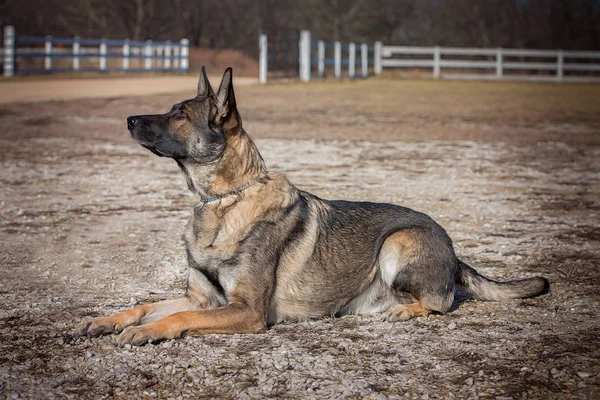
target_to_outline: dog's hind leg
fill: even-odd
[[[434,311],[444,313],[450,309],[454,296],[454,279],[456,268],[456,259],[449,240],[444,232],[420,228],[411,228],[397,232],[386,239],[379,254],[381,274],[383,281],[390,286],[398,299],[398,304],[391,305],[385,313],[385,319],[392,321],[405,321],[418,316],[424,316]]]
[[[401,321],[406,321],[410,319],[415,317],[424,316],[428,315],[431,311],[425,308],[418,302],[408,304],[397,304],[390,307],[385,313],[385,320],[392,322]]]

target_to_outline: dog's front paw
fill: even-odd
[[[119,333],[123,330],[123,326],[120,322],[116,321],[111,317],[107,317],[97,318],[93,319],[88,317],[83,320],[76,328],[76,333],[80,336],[96,337],[104,334]]]
[[[172,339],[178,336],[173,334],[172,334],[165,330],[161,329],[159,325],[151,322],[150,324],[129,328],[122,332],[118,339],[118,345],[122,347],[127,344],[138,346],[163,340]]]

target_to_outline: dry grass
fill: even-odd
[[[473,117],[481,113],[501,118],[506,112],[513,116],[524,116],[532,112],[534,118],[538,116],[547,117],[554,115],[555,119],[567,116],[600,121],[600,84],[568,84],[434,80],[429,79],[417,80],[387,79],[371,78],[366,80],[313,80],[307,84],[298,83],[290,84],[269,83],[267,92],[259,86],[247,90],[253,95],[272,94],[297,95],[296,99],[304,105],[308,99],[320,104],[324,101],[330,101],[334,105],[342,105],[352,110],[367,110],[377,112],[408,112],[433,117],[455,116],[462,117]]]
[[[267,85],[238,85],[236,90],[246,128],[254,137],[332,139],[367,139],[373,141],[403,140],[408,141],[464,139],[469,140],[503,142],[533,142],[543,140],[569,142],[599,143],[600,139],[597,133],[600,127],[600,85],[535,83],[434,81],[430,80],[397,80],[374,78],[354,81],[314,80],[308,84],[275,82]],[[49,102],[41,109],[35,104],[4,104],[0,106],[0,115],[23,115],[18,119],[11,119],[1,134],[6,137],[47,136],[48,132],[23,128],[29,120],[46,116],[61,124],[78,117],[84,118],[101,117],[114,128],[90,135],[114,138],[122,134],[122,122],[125,116],[131,114],[165,112],[173,104],[194,95],[194,79],[189,79],[190,90],[183,93],[114,98],[98,79],[88,85],[74,85],[70,90],[85,90],[84,97],[91,97],[96,84],[108,98],[91,99],[80,102]],[[142,82],[146,86],[162,85],[161,90],[168,91],[156,76],[156,84],[151,84],[142,79],[116,83],[120,88]],[[56,93],[55,85],[49,90],[44,90],[44,81],[39,81],[38,93]],[[141,94],[145,91],[133,88],[132,92]],[[218,86],[218,79],[213,78],[213,86]],[[59,130],[49,135],[61,135]],[[71,130],[61,129],[66,135]],[[70,92],[69,97],[78,96]]]
[[[291,122],[274,119],[273,115],[296,122],[302,120],[303,126],[294,133],[300,137],[361,139],[367,137],[371,140],[467,139],[493,141],[526,141],[549,140],[598,142],[596,130],[600,125],[600,85],[492,82],[464,82],[454,81],[369,79],[361,81],[313,81],[309,84],[272,84],[265,90],[257,86],[245,88],[240,93],[245,114],[252,114],[251,118],[274,123],[275,136],[279,136],[283,126]],[[266,136],[270,134],[259,129],[259,133]]]

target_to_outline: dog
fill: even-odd
[[[268,171],[258,149],[243,128],[234,93],[231,68],[226,69],[217,92],[212,89],[203,66],[195,98],[176,104],[166,114],[129,116],[126,125],[133,139],[156,155],[174,159],[182,171],[189,189],[200,198],[183,235],[189,268],[186,297],[138,306],[114,316],[83,320],[76,329],[78,334],[91,337],[119,332],[118,345],[137,345],[194,334],[219,333],[223,334],[264,332],[269,326],[285,320],[303,320],[328,316],[382,314],[387,321],[404,321],[432,313],[448,313],[453,303],[456,289],[461,289],[475,299],[496,301],[537,296],[549,291],[549,281],[542,276],[507,282],[497,282],[481,275],[456,256],[451,239],[443,228],[427,215],[393,204],[325,200],[297,188],[282,175]]]

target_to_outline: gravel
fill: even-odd
[[[59,124],[41,119],[31,120],[0,108],[0,121],[6,130],[20,122],[27,135],[0,136],[0,388],[2,398],[278,398],[423,399],[446,398],[535,399],[600,398],[600,343],[598,336],[600,313],[600,217],[600,149],[588,142],[596,125],[586,125],[586,143],[580,143],[565,130],[570,142],[478,142],[454,139],[449,132],[463,124],[478,131],[478,122],[451,121],[450,130],[435,133],[448,139],[427,142],[261,139],[257,142],[270,169],[285,172],[295,184],[322,197],[394,202],[428,213],[445,227],[454,240],[457,253],[484,274],[499,280],[543,275],[551,279],[552,293],[536,298],[499,303],[458,300],[450,313],[390,324],[377,317],[350,316],[279,324],[263,334],[189,337],[145,346],[117,348],[114,335],[95,339],[74,337],[74,326],[84,317],[114,314],[139,304],[183,295],[187,267],[180,238],[194,203],[174,162],[158,158],[126,141],[102,139],[101,131],[118,129],[105,119],[83,125],[65,119]],[[103,113],[102,108],[85,103],[46,103],[34,106],[40,115],[74,111]],[[410,128],[417,132],[424,132],[418,123]],[[43,128],[47,138],[33,133]]]

